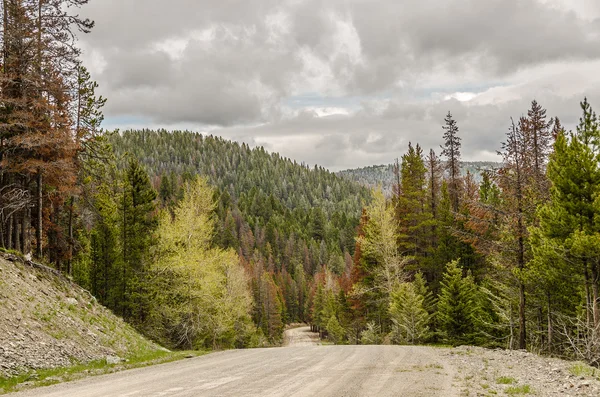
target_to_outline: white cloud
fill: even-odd
[[[577,104],[585,95],[600,108],[600,2],[596,0],[393,0],[258,0],[250,2],[228,2],[209,0],[179,0],[168,6],[161,0],[95,0],[82,9],[82,15],[95,19],[97,26],[93,33],[82,38],[84,61],[101,86],[99,92],[110,99],[106,109],[107,125],[188,128],[221,134],[228,138],[262,144],[302,161],[319,163],[335,169],[390,161],[401,155],[409,141],[421,143],[424,148],[439,148],[443,118],[449,109],[458,121],[463,137],[463,154],[466,159],[491,158],[499,147],[510,117],[523,115],[534,97],[548,109],[548,116],[558,115],[570,127],[579,117]]]

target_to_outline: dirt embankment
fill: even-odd
[[[132,354],[141,354],[154,351],[161,348],[142,337],[129,326],[97,302],[89,293],[67,279],[41,266],[25,262],[12,255],[0,254],[0,377],[10,377],[29,370],[61,367],[98,360],[105,359],[110,362],[116,362]]]

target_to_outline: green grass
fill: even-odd
[[[9,254],[15,255],[16,256],[21,259],[25,259],[24,258],[23,254],[19,251],[4,248],[0,247],[0,253]]]
[[[442,369],[444,368],[441,364],[435,363],[431,364],[429,364],[425,366],[425,368],[429,368]]]
[[[523,395],[532,393],[532,388],[528,385],[523,385],[519,386],[514,386],[508,387],[505,391],[506,394],[511,395]]]
[[[126,362],[111,365],[107,363],[105,359],[91,362],[86,364],[75,364],[71,366],[52,369],[38,370],[29,371],[10,378],[0,378],[0,394],[8,393],[26,389],[44,386],[81,379],[89,376],[93,376],[116,372],[128,369],[137,368],[180,360],[186,358],[204,355],[209,351],[186,351],[172,352],[160,350],[156,350],[136,355],[128,358]]]
[[[517,383],[517,380],[511,377],[502,376],[497,378],[496,381],[497,384],[503,384],[507,385],[509,384],[513,384]]]
[[[588,376],[596,378],[600,377],[597,369],[590,366],[582,362],[576,362],[568,369],[571,374],[575,376]]]

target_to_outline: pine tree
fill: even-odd
[[[520,120],[520,128],[522,129],[524,144],[527,148],[528,154],[525,158],[525,162],[524,167],[531,171],[530,176],[533,180],[534,193],[539,197],[547,198],[548,186],[546,176],[546,165],[551,148],[552,140],[551,122],[546,121],[546,109],[542,108],[535,100],[532,102],[530,110],[528,110],[527,117]]]
[[[439,204],[440,196],[442,173],[442,165],[440,160],[433,149],[431,149],[429,154],[426,159],[427,173],[427,184],[429,200],[428,205],[433,218],[433,219],[437,219],[437,208]]]
[[[335,315],[332,315],[327,322],[326,327],[328,334],[328,339],[332,341],[333,343],[338,344],[343,344],[345,337],[346,332],[339,322]]]
[[[448,186],[453,211],[458,213],[460,206],[459,196],[460,198],[461,182],[460,170],[461,164],[461,139],[458,135],[459,129],[457,124],[449,111],[444,120],[446,124],[442,127],[445,131],[443,136],[445,144],[442,147],[442,155],[446,157],[446,166],[445,166],[449,181]]]
[[[400,186],[398,194],[396,198],[396,215],[399,228],[399,249],[406,255],[410,255],[417,260],[425,254],[425,250],[429,239],[430,224],[429,222],[431,215],[427,208],[426,174],[427,170],[425,166],[420,146],[413,147],[409,142],[408,152],[402,156],[402,160],[400,172]]]
[[[571,273],[583,275],[586,304],[587,323],[598,327],[600,320],[599,297],[598,293],[600,272],[599,257],[593,243],[594,237],[600,230],[597,220],[599,218],[600,172],[599,162],[600,158],[600,132],[598,119],[586,99],[581,104],[583,115],[580,120],[576,133],[572,133],[569,138],[563,133],[558,134],[548,168],[548,176],[552,184],[550,202],[545,204],[540,210],[540,227],[534,231],[540,235],[535,250],[537,267],[536,271],[552,275],[552,268],[544,270],[545,254],[539,247],[552,247],[554,253],[569,265],[572,269]],[[554,278],[548,276],[548,281],[551,287]]]
[[[144,291],[144,280],[149,263],[149,254],[150,248],[153,244],[154,232],[158,224],[156,216],[156,207],[155,200],[157,195],[151,185],[148,175],[136,159],[130,159],[124,180],[124,190],[122,195],[121,210],[122,217],[121,222],[122,248],[123,262],[121,285],[121,314],[126,318],[133,316],[139,321],[144,321],[146,303],[143,301]]]
[[[83,65],[79,64],[76,69],[77,74],[76,115],[75,125],[76,137],[79,144],[80,156],[89,157],[101,157],[96,148],[95,142],[99,139],[101,125],[104,119],[102,109],[105,105],[107,100],[101,96],[96,96],[96,90],[98,86],[97,82],[93,81],[89,72]]]

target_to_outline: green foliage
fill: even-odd
[[[250,261],[256,248],[266,261],[268,257],[267,242],[270,246],[277,271],[284,267],[293,275],[294,259],[303,264],[307,273],[314,274],[319,266],[328,262],[312,247],[319,246],[323,240],[327,258],[330,252],[354,252],[354,232],[363,203],[370,199],[369,191],[319,167],[312,168],[267,152],[262,148],[251,149],[245,144],[240,144],[212,136],[206,137],[196,133],[176,131],[172,132],[141,130],[114,134],[110,138],[118,156],[128,153],[143,161],[152,179],[157,181],[155,188],[160,190],[162,203],[172,203],[179,199],[184,181],[195,175],[206,176],[211,184],[219,191],[220,201],[216,210],[219,219],[215,241],[224,248],[236,248],[240,245],[246,260]]]
[[[361,334],[361,344],[366,345],[379,345],[383,343],[383,340],[380,326],[373,322],[369,322],[366,327],[366,328]]]
[[[376,191],[372,202],[366,209],[365,219],[366,221],[362,227],[363,234],[357,238],[357,245],[360,246],[361,256],[358,265],[361,272],[361,277],[355,281],[353,288],[353,295],[362,302],[362,305],[367,312],[367,321],[377,321],[380,327],[390,327],[388,310],[390,295],[394,288],[406,278],[405,269],[408,259],[399,253],[397,242],[398,238],[397,227],[394,214],[394,209],[386,199],[381,191]]]
[[[569,373],[577,377],[583,376],[587,376],[600,379],[599,377],[600,373],[600,370],[582,362],[576,362],[568,368]]]
[[[420,146],[413,147],[410,143],[408,152],[403,156],[400,171],[400,184],[395,202],[396,216],[399,226],[399,247],[400,251],[415,258],[421,256],[428,247],[430,241],[431,221],[432,215],[427,206],[426,169]]]
[[[428,324],[430,315],[425,308],[425,295],[421,294],[419,290],[425,286],[421,285],[416,286],[414,283],[404,283],[397,286],[391,295],[391,299],[389,311],[393,323],[392,330],[392,339],[395,343],[404,344],[416,344],[421,343],[428,338],[429,328]]]
[[[586,99],[581,105],[583,114],[576,132],[569,135],[559,131],[548,166],[548,177],[551,183],[550,200],[538,208],[539,226],[531,227],[533,260],[527,276],[536,282],[545,299],[549,313],[558,312],[571,318],[571,326],[564,328],[571,333],[570,340],[579,341],[579,336],[583,334],[586,340],[595,340],[594,328],[600,324],[600,311],[598,300],[600,265],[600,245],[598,237],[600,232],[600,164],[600,141],[599,122]],[[580,341],[577,348],[579,359],[596,360],[597,352],[590,350],[590,343]],[[548,328],[558,319],[548,314]],[[579,327],[573,326],[578,320],[586,324],[584,331]],[[583,296],[582,301],[572,298],[576,296]],[[549,342],[551,349],[554,340]],[[557,337],[549,333],[548,337]]]
[[[151,270],[153,281],[151,287],[154,298],[151,303],[150,319],[145,324],[146,330],[158,339],[180,347],[241,347],[250,341],[255,330],[250,318],[252,300],[246,275],[235,252],[211,247],[211,240],[214,229],[214,219],[212,213],[214,205],[212,190],[204,178],[185,184],[184,197],[175,208],[173,217],[164,211],[161,216],[158,231],[158,242],[157,257]]]
[[[158,224],[156,216],[156,209],[155,200],[157,196],[150,183],[148,175],[138,161],[131,158],[125,173],[123,191],[120,206],[120,224],[122,239],[123,268],[122,272],[120,304],[120,311],[124,318],[131,318],[136,322],[142,322],[146,315],[148,294],[146,290],[146,274],[150,264],[149,251],[153,244],[154,232]]]
[[[478,291],[473,279],[471,275],[463,276],[463,271],[458,265],[458,261],[453,261],[447,264],[445,273],[441,285],[441,289],[437,309],[437,314],[440,327],[444,337],[447,342],[455,345],[473,343],[476,331],[477,316],[479,312]]]
[[[501,376],[496,379],[496,383],[498,384],[502,384],[506,385],[509,384],[513,384],[517,383],[517,380],[511,377]]]
[[[531,386],[529,385],[521,385],[517,386],[511,386],[505,389],[505,393],[509,395],[521,395],[530,394],[533,392]]]
[[[339,344],[343,343],[345,339],[346,333],[345,329],[341,326],[337,318],[333,314],[329,319],[325,327],[328,333],[328,338],[334,343]]]
[[[270,341],[277,344],[281,339],[286,315],[285,310],[285,304],[278,288],[273,279],[272,275],[266,272],[262,271],[261,276],[252,280],[253,286],[255,304],[253,314],[254,322],[261,330],[263,334]]]

